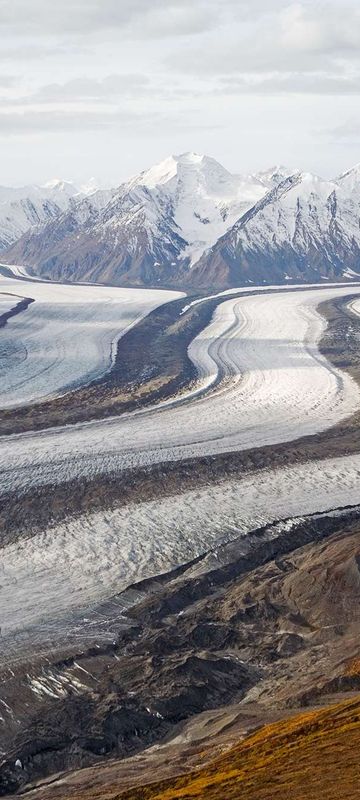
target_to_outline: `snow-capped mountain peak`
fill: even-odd
[[[74,183],[58,178],[54,178],[40,185],[31,185],[13,188],[0,186],[0,247],[4,248],[10,246],[26,232],[31,229],[59,219],[61,215],[77,208],[85,198],[90,198],[85,209],[79,208],[78,219],[85,219],[93,211],[104,207],[111,199],[113,191],[105,189],[98,189],[94,181],[85,192],[83,188],[79,189]]]
[[[149,188],[153,188],[165,184],[176,176],[177,172],[177,160],[175,156],[170,156],[161,162],[133,177],[128,183],[129,186],[143,185]]]
[[[134,177],[125,186],[125,190],[128,194],[140,187],[146,188],[149,192],[148,196],[136,194],[137,203],[143,200],[145,217],[147,218],[146,206],[150,203],[158,207],[161,215],[163,209],[167,217],[171,219],[176,235],[181,237],[184,243],[181,258],[194,263],[235,221],[246,210],[265,194],[267,188],[255,178],[233,175],[214,159],[208,156],[191,152],[173,155],[156,165]],[[123,194],[124,187],[120,187]]]
[[[270,190],[290,176],[299,172],[299,170],[292,168],[287,167],[283,165],[275,165],[268,169],[258,172],[253,175],[254,179],[259,180],[266,188]]]
[[[0,223],[4,246],[18,238],[19,232],[28,231],[7,254],[10,262],[34,266],[47,277],[81,279],[93,279],[131,285],[187,285],[201,288],[272,282],[350,278],[360,273],[360,164],[333,180],[326,180],[310,172],[302,172],[280,165],[249,175],[233,174],[211,157],[191,152],[171,156],[119,186],[116,190],[98,190],[95,181],[77,191],[63,182],[55,181],[45,187],[27,187],[25,191],[0,189]]]
[[[360,245],[359,202],[355,203],[350,191],[345,191],[344,182],[326,180],[309,172],[296,172],[278,184],[247,212],[238,221],[199,261],[195,267],[198,283],[204,284],[205,271],[213,277],[216,272],[221,272],[229,284],[234,283],[236,273],[242,282],[265,282],[271,278],[275,283],[287,280],[316,280],[356,276],[360,269]],[[360,179],[357,183],[351,170],[351,189],[357,186],[359,192]]]
[[[88,180],[81,184],[79,189],[80,193],[85,195],[89,195],[97,191],[102,191],[105,189],[101,183],[96,177],[92,176]]]
[[[33,185],[14,188],[0,187],[0,246],[5,247],[10,245],[29,229],[46,223],[55,218],[69,207],[78,190],[73,184],[55,179],[43,185]]]
[[[75,184],[69,181],[57,178],[55,178],[48,181],[39,187],[40,191],[42,189],[46,191],[48,190],[51,192],[61,192],[66,194],[70,196],[77,194],[79,190]]]
[[[179,155],[172,155],[168,157],[161,162],[133,177],[128,183],[129,186],[142,185],[151,188],[168,185],[171,192],[171,183],[183,180],[192,176],[193,180],[210,182],[215,179],[217,189],[219,180],[227,182],[234,177],[214,159],[207,156],[191,152],[187,152]]]
[[[345,191],[351,194],[355,192],[359,194],[360,199],[360,162],[350,169],[343,173],[337,178],[335,182]]]

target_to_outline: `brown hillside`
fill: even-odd
[[[325,709],[308,712],[264,727],[203,769],[188,776],[141,788],[106,796],[123,800],[185,800],[189,798],[203,798],[207,800],[271,800],[278,798],[284,800],[357,800],[360,796],[360,764],[359,757],[360,735],[360,699],[356,698]]]

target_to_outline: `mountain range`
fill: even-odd
[[[24,265],[36,274],[52,279],[89,280],[118,285],[149,286],[169,286],[195,289],[226,288],[254,283],[282,283],[292,281],[354,280],[360,277],[360,164],[333,180],[325,180],[313,174],[281,167],[249,175],[233,175],[211,157],[192,153],[171,157],[132,178],[115,189],[97,189],[92,182],[81,189],[62,181],[55,181],[40,187],[13,189],[0,188],[0,241],[2,262]]]
[[[10,187],[0,186],[0,251],[4,250],[11,246],[24,234],[31,230],[40,229],[50,222],[58,219],[81,201],[91,197],[93,202],[99,204],[100,200],[104,204],[110,200],[112,194],[110,190],[101,191],[97,189],[94,179],[90,180],[86,186],[79,188],[72,182],[56,179],[42,185],[29,185],[21,187]]]

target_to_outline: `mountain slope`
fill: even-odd
[[[111,194],[106,191],[95,190],[92,184],[80,190],[72,183],[55,179],[41,186],[34,185],[12,188],[0,186],[0,249],[8,248],[24,234],[30,230],[46,224],[57,219],[65,212],[76,205],[79,200],[85,197],[94,198],[93,202],[103,205],[109,201]]]
[[[261,716],[257,721],[253,707],[247,712],[253,726],[257,724],[258,730],[249,734],[246,730],[246,711],[244,715],[243,731],[236,721],[236,706],[224,707],[216,713],[203,715],[178,733],[176,738],[149,749],[137,756],[123,761],[114,760],[53,778],[26,792],[29,800],[104,800],[182,800],[189,798],[217,800],[269,800],[279,797],[294,800],[354,800],[358,797],[359,771],[357,752],[360,740],[360,697],[355,697],[326,707],[300,713],[290,717],[283,714],[279,721],[261,725]],[[239,730],[235,739],[236,726]]]
[[[356,698],[327,708],[301,714],[291,719],[286,719],[260,729],[206,767],[187,776],[105,796],[125,800],[179,800],[183,798],[193,798],[213,800],[272,800],[276,797],[294,800],[316,800],[354,800],[358,796],[360,769],[357,753],[360,742],[360,699]],[[90,791],[82,795],[83,799],[95,797]]]
[[[279,167],[248,176],[234,176],[212,158],[191,153],[172,156],[123,184],[111,193],[96,191],[86,196],[76,195],[61,212],[47,208],[47,216],[4,252],[3,261],[32,267],[37,273],[51,279],[91,280],[122,285],[168,286],[201,289],[223,288],[254,283],[282,283],[290,280],[315,282],[327,279],[358,279],[360,271],[360,164],[331,182],[308,173],[295,172]]]
[[[345,277],[358,277],[355,272],[360,271],[360,232],[359,221],[360,199],[360,181],[351,172],[337,182],[326,181],[308,173],[297,173],[281,182],[235,224],[197,263],[191,273],[191,286],[205,286],[216,282],[224,287],[252,282],[295,280],[315,281]]]
[[[4,257],[11,263],[25,263],[47,277],[109,281],[114,283],[157,284],[164,282],[176,283],[182,271],[186,273],[189,268],[239,217],[267,192],[273,175],[241,177],[232,175],[213,159],[191,153],[173,156],[120,186],[104,209],[90,215],[82,214],[83,204],[79,203],[75,215],[72,209],[47,225],[23,237]]]
[[[359,509],[284,521],[248,534],[246,547],[242,536],[176,571],[141,582],[120,596],[130,603],[125,616],[133,627],[123,627],[110,646],[91,647],[62,660],[58,649],[47,659],[35,657],[31,664],[16,665],[14,677],[5,666],[2,693],[7,724],[2,727],[2,748],[7,754],[0,768],[0,791],[24,789],[26,782],[40,780],[42,784],[25,796],[38,800],[119,799],[137,800],[194,797],[272,800],[277,796],[301,800],[357,797],[354,787],[359,779],[358,748],[360,733],[359,700],[351,697],[360,687],[359,628],[360,558]],[[328,710],[310,707],[342,700],[345,692],[351,693],[347,703]],[[65,682],[80,681],[80,692],[64,691]],[[24,765],[22,771],[13,768],[16,758]],[[114,606],[100,604],[103,615]],[[288,719],[258,729],[280,717]],[[292,719],[298,708],[306,712]],[[228,750],[245,735],[246,740]],[[88,613],[97,615],[99,607]]]

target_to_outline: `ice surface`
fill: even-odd
[[[326,324],[315,309],[322,300],[349,294],[349,287],[328,287],[323,290],[288,291],[227,299],[217,307],[210,324],[192,343],[188,352],[199,370],[199,393],[184,395],[176,401],[115,419],[2,438],[0,457],[2,490],[17,489],[115,470],[190,456],[236,450],[293,439],[299,436],[326,429],[359,408],[359,390],[353,379],[333,368],[318,352],[317,344]],[[110,597],[134,581],[164,571],[270,521],[360,504],[360,454],[253,473],[240,478],[187,491],[176,496],[95,512],[51,526],[28,540],[3,547],[0,570],[0,623],[4,637],[23,631],[29,625],[35,625],[37,642],[48,635],[49,623],[54,626],[59,619],[63,631],[69,612]],[[360,311],[360,288],[350,288],[359,295],[352,303],[354,312]]]
[[[352,312],[358,316],[360,316],[360,299],[355,299],[351,301],[350,301],[348,305],[348,306]]]
[[[302,289],[319,288],[319,283],[310,284],[306,283],[300,284],[296,283],[281,286],[277,284],[270,285],[254,285],[253,281],[249,280],[250,285],[227,289],[212,295],[205,295],[192,301],[184,306],[180,314],[182,314],[192,307],[207,300],[209,300],[224,297],[235,294],[243,294],[255,292],[286,291],[286,290],[291,291],[295,289]],[[340,282],[331,282],[328,286],[335,287],[339,287],[348,286],[348,283],[342,281]],[[344,276],[353,277],[360,276],[360,273],[356,273],[351,270],[347,270]],[[290,280],[289,276],[284,276],[285,280]]]
[[[0,571],[0,624],[4,635],[11,631],[20,630],[30,624],[43,622],[48,617],[109,597],[134,581],[166,570],[188,560],[205,551],[262,525],[280,519],[300,516],[360,503],[360,455],[356,455],[254,473],[243,478],[188,491],[180,495],[126,506],[119,509],[93,513],[48,529],[29,540],[5,547],[2,551]]]
[[[212,391],[184,394],[174,402],[114,418],[50,430],[2,438],[0,460],[3,490],[20,490],[51,481],[55,483],[84,475],[89,476],[183,458],[245,449],[287,441],[325,430],[355,412],[360,406],[360,389],[350,376],[331,366],[319,352],[317,344],[327,324],[315,309],[319,303],[334,297],[347,295],[350,288],[333,288],[300,291],[285,291],[270,295],[265,293],[225,301],[218,306],[210,324],[190,345],[189,354],[198,368],[200,376],[199,389],[213,385]],[[360,294],[360,288],[352,287],[351,292]]]
[[[15,278],[0,276],[0,297],[7,293],[18,294],[17,303],[22,296],[35,299],[26,310],[10,319],[5,327],[0,330],[0,407],[9,408],[63,393],[68,388],[78,386],[99,377],[109,370],[116,352],[116,341],[144,316],[159,305],[183,295],[178,292],[141,289],[126,289],[89,285],[66,284],[27,280],[20,270],[13,268]],[[0,315],[3,306],[0,302]]]

